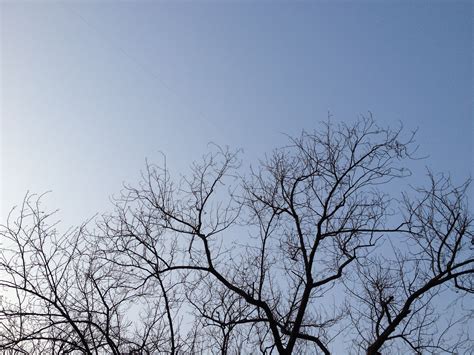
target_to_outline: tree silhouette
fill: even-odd
[[[429,173],[429,186],[398,195],[392,192],[400,187],[399,180],[411,176],[407,164],[415,153],[414,133],[406,136],[401,129],[381,128],[368,116],[351,125],[327,123],[313,133],[304,132],[273,152],[248,172],[241,168],[239,152],[214,146],[202,161],[192,164],[190,174],[174,180],[167,167],[148,164],[139,185],[127,185],[115,202],[115,211],[60,237],[53,227],[45,227],[44,221],[50,218],[27,198],[18,220],[3,227],[0,237],[14,245],[3,250],[0,265],[3,287],[12,290],[15,296],[2,303],[0,341],[1,348],[28,352],[41,346],[48,352],[121,353],[263,353],[329,353],[337,346],[354,353],[378,354],[390,351],[423,353],[471,351],[473,344],[463,326],[470,315],[463,302],[473,290],[473,220],[467,208],[468,181],[460,187],[453,186],[448,177]],[[33,218],[32,228],[23,223],[26,217]]]

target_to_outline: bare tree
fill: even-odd
[[[68,279],[91,286],[85,294],[99,298],[84,305],[79,313],[74,302],[63,305],[64,310],[78,325],[77,335],[61,342],[79,351],[99,351],[99,345],[112,349],[107,336],[119,352],[152,353],[203,353],[226,354],[259,352],[263,354],[320,353],[328,354],[346,344],[349,351],[376,355],[384,351],[424,352],[473,350],[469,333],[459,333],[470,314],[463,302],[472,291],[473,259],[473,221],[467,206],[468,183],[454,188],[449,179],[430,174],[430,187],[394,197],[393,188],[412,173],[405,167],[415,152],[414,133],[405,135],[401,129],[380,128],[369,116],[352,125],[325,123],[320,130],[291,138],[286,146],[275,150],[255,167],[248,170],[242,170],[238,152],[214,146],[202,161],[192,164],[190,174],[174,179],[167,167],[148,164],[138,185],[127,185],[115,202],[115,212],[100,217],[94,230],[81,229],[86,241],[58,249],[71,255],[80,273]],[[142,315],[137,329],[133,332],[126,320],[130,313],[122,310],[133,301]],[[23,275],[19,280],[30,282],[33,271],[21,271],[22,261],[11,269]],[[92,322],[81,323],[83,314],[103,317],[98,328]],[[17,308],[12,314],[3,313],[5,321],[13,321],[20,312]],[[42,270],[48,258],[31,266],[31,270]],[[14,253],[21,260],[23,242],[18,242]],[[109,326],[106,310],[117,312]],[[11,260],[4,257],[3,270],[11,268]],[[11,235],[19,235],[24,228],[21,224]],[[446,305],[441,296],[447,294],[452,302]],[[100,298],[105,292],[115,297]],[[78,238],[67,237],[68,244]],[[19,341],[10,345],[22,348]],[[103,308],[96,315],[97,304]],[[63,270],[57,262],[55,270]]]
[[[53,219],[55,213],[45,213],[40,206],[41,199],[33,195],[27,195],[16,217],[13,209],[6,224],[0,231],[2,247],[0,254],[0,286],[4,293],[0,306],[0,348],[11,353],[77,353],[96,354],[103,353],[120,354],[133,349],[155,349],[149,336],[143,336],[142,332],[148,333],[158,331],[157,322],[153,324],[142,323],[138,329],[131,329],[132,322],[126,320],[127,310],[142,294],[136,291],[137,287],[129,282],[129,278],[125,270],[117,270],[114,265],[101,263],[96,250],[86,241],[85,226],[60,234]],[[157,310],[154,318],[159,319]]]
[[[415,189],[420,197],[414,199],[405,193],[403,202],[406,232],[397,243],[391,242],[391,253],[383,257],[368,259],[358,269],[359,283],[365,292],[359,293],[360,287],[350,293],[364,305],[359,309],[352,307],[357,330],[365,330],[359,334],[363,340],[358,342],[367,346],[367,354],[376,354],[390,344],[406,351],[412,350],[416,353],[444,351],[450,353],[474,350],[465,331],[454,335],[448,331],[458,323],[467,321],[472,312],[451,312],[447,314],[436,307],[440,307],[441,296],[444,296],[457,306],[462,302],[456,296],[474,292],[472,276],[474,264],[474,259],[471,246],[473,236],[472,217],[468,213],[465,199],[468,182],[459,187],[453,187],[449,178],[442,175],[438,176],[429,173],[430,187]]]
[[[191,174],[178,181],[172,179],[167,168],[148,165],[141,184],[137,187],[128,186],[117,202],[117,213],[102,226],[108,241],[113,239],[124,245],[108,249],[108,255],[115,248],[124,259],[123,265],[146,269],[143,280],[152,283],[174,275],[174,288],[181,281],[187,285],[187,307],[194,307],[194,315],[201,328],[215,329],[214,337],[205,334],[207,347],[214,340],[214,349],[227,354],[230,339],[236,339],[265,353],[288,353],[308,351],[330,352],[331,344],[346,333],[361,334],[366,353],[375,353],[393,341],[395,334],[414,349],[434,347],[433,338],[418,330],[417,341],[409,340],[415,329],[430,328],[437,312],[431,305],[441,286],[446,287],[452,280],[461,292],[470,292],[472,273],[471,251],[468,247],[472,237],[472,222],[464,205],[466,188],[450,190],[456,197],[455,201],[450,200],[448,180],[441,190],[436,183],[421,200],[411,202],[408,194],[400,205],[382,189],[411,174],[404,166],[404,161],[411,158],[414,150],[412,134],[403,140],[401,129],[394,130],[379,128],[369,116],[351,126],[326,123],[323,130],[291,139],[289,145],[276,150],[245,178],[238,173],[240,165],[235,152],[217,149],[192,166]],[[405,297],[381,296],[366,310],[359,302],[363,291],[373,295],[374,271],[399,287],[408,287]],[[434,267],[425,260],[439,258],[434,254],[452,252],[444,265],[428,279],[427,274]],[[453,223],[459,232],[455,241],[434,238]],[[364,324],[347,320],[365,311],[373,313]],[[388,239],[393,260],[380,256],[376,247],[381,244],[385,255]],[[443,210],[437,212],[445,219],[424,215],[442,202]],[[348,275],[360,275],[352,282],[345,299],[340,296],[347,284]],[[401,242],[410,240],[420,247],[416,250],[399,248]],[[398,222],[393,208],[400,208],[406,218]],[[376,331],[370,337],[364,334],[366,326]],[[425,317],[419,316],[415,308],[423,308]],[[389,284],[381,292],[390,292]],[[395,302],[400,305],[398,312],[394,309]],[[344,305],[349,303],[350,313]]]

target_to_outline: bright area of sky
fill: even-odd
[[[59,208],[66,223],[78,223],[95,213],[109,209],[108,197],[120,190],[123,181],[136,182],[146,159],[160,161],[160,151],[166,153],[169,167],[183,172],[190,162],[206,151],[208,142],[244,148],[244,159],[249,161],[286,142],[282,133],[296,135],[303,129],[313,130],[331,112],[335,121],[351,121],[370,110],[381,125],[403,122],[408,129],[419,128],[420,155],[430,154],[428,159],[416,163],[417,183],[425,182],[424,166],[451,173],[457,183],[471,175],[473,166],[472,3],[468,1],[403,1],[270,2],[266,1],[194,2],[97,1],[92,2],[1,1],[1,10],[1,223],[10,208],[21,201],[27,190],[34,192],[54,191],[46,200],[47,209]]]

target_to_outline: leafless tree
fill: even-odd
[[[411,172],[405,167],[415,153],[414,133],[406,135],[401,129],[381,128],[369,116],[351,125],[326,122],[320,130],[289,139],[288,144],[274,151],[250,170],[242,169],[239,152],[212,146],[209,153],[192,165],[189,174],[174,179],[165,163],[160,166],[148,164],[138,185],[127,185],[115,202],[115,212],[100,217],[95,228],[81,229],[85,242],[73,242],[79,238],[67,236],[68,246],[60,247],[56,253],[67,255],[78,274],[67,278],[73,283],[89,285],[76,306],[78,286],[67,284],[69,303],[61,306],[79,331],[69,331],[62,344],[78,351],[99,351],[99,345],[113,352],[107,336],[119,352],[149,353],[195,353],[230,354],[259,352],[263,354],[321,353],[328,354],[347,345],[347,351],[370,354],[398,351],[420,353],[471,351],[473,343],[463,326],[471,314],[465,297],[472,293],[473,257],[473,221],[467,206],[468,183],[455,188],[447,177],[429,174],[430,187],[397,196],[393,192]],[[22,271],[20,259],[23,252],[21,240],[12,252],[17,259],[3,258],[3,269],[20,273],[19,281],[8,286],[39,280],[35,273],[48,265],[47,258]],[[142,315],[135,330],[127,323],[132,303]],[[15,321],[23,310],[17,309],[11,314],[4,313],[4,321]],[[20,235],[24,227],[20,224],[17,229],[8,228],[8,235]],[[81,323],[84,316],[101,317],[101,321]],[[44,234],[56,244],[56,234],[47,229]],[[34,304],[44,311],[56,307]],[[13,341],[8,346],[21,348],[21,342]],[[109,320],[106,309],[117,314]],[[52,270],[63,270],[61,261]],[[100,298],[105,291],[114,297]],[[11,339],[19,339],[19,329]],[[450,302],[444,302],[443,295],[448,295]]]
[[[404,194],[403,202],[406,232],[399,240],[391,243],[389,253],[382,257],[367,259],[358,269],[359,284],[364,290],[360,293],[360,287],[350,292],[363,306],[359,308],[350,305],[357,330],[364,330],[360,334],[359,344],[366,346],[369,354],[377,354],[382,349],[396,346],[406,352],[413,351],[417,354],[439,352],[454,353],[462,350],[467,353],[473,350],[468,334],[462,327],[459,334],[448,333],[458,323],[467,321],[472,314],[472,310],[467,312],[444,312],[436,307],[443,307],[442,295],[452,303],[450,309],[462,307],[462,300],[457,295],[472,294],[474,290],[472,282],[474,259],[471,247],[473,237],[472,218],[468,213],[465,199],[468,182],[459,187],[454,187],[447,176],[429,174],[430,187],[415,189],[419,196],[415,199],[408,194]]]
[[[136,349],[156,349],[149,333],[160,329],[156,325],[143,323],[136,329],[131,329],[132,323],[126,319],[126,312],[141,294],[136,292],[137,288],[129,282],[129,278],[125,270],[117,270],[113,264],[99,263],[100,259],[93,247],[87,243],[84,226],[71,230],[64,234],[60,234],[53,219],[55,213],[47,213],[40,207],[41,199],[33,195],[27,195],[19,212],[12,211],[5,226],[0,231],[1,242],[0,261],[0,286],[4,292],[0,306],[0,349],[12,353],[54,353],[119,354]],[[154,318],[158,321],[160,315],[155,310]],[[146,336],[137,331],[146,332]]]
[[[110,256],[112,249],[119,251],[122,265],[145,271],[141,279],[152,284],[166,278],[177,290],[182,282],[187,296],[179,301],[194,309],[195,325],[200,325],[202,344],[224,354],[228,353],[230,341],[234,339],[233,348],[246,344],[265,353],[288,353],[314,351],[329,354],[333,342],[347,333],[359,334],[364,352],[372,354],[390,345],[397,336],[414,350],[435,348],[434,339],[421,330],[430,329],[438,313],[433,306],[434,297],[451,281],[463,293],[471,291],[472,265],[471,255],[472,223],[465,205],[466,187],[450,190],[449,181],[435,183],[420,201],[412,201],[407,194],[399,205],[383,188],[394,185],[393,180],[410,176],[410,171],[403,166],[414,153],[413,135],[403,138],[401,129],[380,129],[369,116],[351,126],[326,123],[323,130],[312,133],[304,132],[284,147],[276,150],[245,177],[239,172],[240,164],[236,152],[218,148],[193,165],[188,176],[173,181],[167,168],[148,165],[141,184],[136,187],[128,186],[117,202],[117,213],[106,220],[102,227],[107,241],[114,240],[122,246],[107,249]],[[361,295],[366,292],[372,296],[379,282],[373,273],[391,281],[380,290],[383,294],[366,309]],[[446,264],[439,264],[437,273],[426,260],[439,258],[436,253],[442,254]],[[405,298],[390,294],[391,284],[406,288]],[[366,311],[366,323],[348,321]],[[444,240],[435,233],[443,233],[453,223],[450,237]],[[401,242],[416,243],[418,248],[400,248]],[[382,249],[385,256],[387,247],[394,260],[376,254]],[[397,221],[396,207],[401,210],[406,218]],[[346,297],[341,297],[350,279],[351,284]],[[376,331],[370,337],[364,332],[368,327]],[[440,207],[437,220],[432,206]],[[204,329],[214,329],[213,337]],[[461,231],[450,241],[455,230]]]

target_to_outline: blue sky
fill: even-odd
[[[1,38],[0,72],[1,106],[1,221],[11,206],[20,203],[27,189],[33,192],[54,191],[47,200],[48,209],[59,208],[66,223],[79,223],[96,212],[108,209],[108,196],[119,191],[123,181],[136,181],[146,158],[159,161],[160,151],[165,153],[170,167],[181,172],[205,151],[209,141],[244,149],[247,162],[286,142],[282,134],[297,134],[303,129],[314,129],[331,112],[334,120],[351,122],[370,110],[381,125],[396,125],[399,120],[409,129],[419,128],[420,155],[430,156],[413,166],[421,185],[424,180],[424,166],[451,173],[458,183],[473,173],[472,3],[468,1],[346,1],[279,2],[259,1],[194,2],[30,1],[4,1],[0,4]]]

